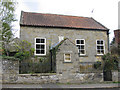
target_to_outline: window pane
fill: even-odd
[[[104,49],[103,45],[102,47],[101,45],[101,49]]]
[[[80,45],[77,45],[78,49],[80,49]]]
[[[40,50],[36,50],[36,54],[40,54]]]
[[[36,43],[40,43],[40,39],[36,39]]]
[[[70,58],[65,58],[65,60],[70,60]]]
[[[100,50],[97,50],[98,54],[100,54]]]
[[[103,44],[103,41],[101,41],[101,44]]]
[[[85,54],[84,50],[80,50],[80,54]]]
[[[100,49],[100,46],[97,46],[97,49]]]
[[[100,44],[100,41],[97,41],[97,44]]]
[[[77,40],[77,44],[80,44],[80,40]]]
[[[45,43],[45,40],[44,39],[40,39],[40,43]]]
[[[36,49],[40,49],[40,45],[38,44],[36,44]]]
[[[104,54],[104,50],[101,50],[101,53]]]
[[[44,54],[44,50],[41,50],[41,54]]]
[[[41,45],[41,49],[44,49],[46,47],[43,45]]]
[[[84,49],[84,45],[81,45],[81,49]]]
[[[84,40],[81,40],[81,44],[84,44]]]
[[[65,54],[65,57],[70,57],[70,54]]]

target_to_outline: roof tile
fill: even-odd
[[[57,27],[61,27],[76,28],[91,29],[95,29],[108,30],[107,28],[92,18],[85,17],[71,16],[62,15],[50,14],[35,13],[27,12],[23,12],[22,10],[21,20],[20,25],[24,25],[39,26],[46,26]]]

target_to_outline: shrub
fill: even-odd
[[[98,61],[94,63],[94,67],[95,69],[99,69],[100,68],[102,64],[101,65],[101,61]]]
[[[15,54],[15,58],[19,58],[21,60],[27,59],[29,56],[30,58],[30,56],[29,52],[25,51],[27,52],[19,52]]]
[[[25,40],[20,41],[16,46],[17,48],[17,54],[16,52],[15,57],[20,59],[21,61],[26,59],[32,56],[33,56],[34,52],[34,48],[31,48],[31,43]]]
[[[111,53],[106,53],[108,54],[103,55],[102,59],[104,63],[104,70],[116,70],[117,69],[118,71],[118,59],[119,61],[118,56],[114,55],[109,54]]]
[[[0,58],[10,60],[21,60],[18,58],[13,57],[9,56],[6,56],[4,55]]]

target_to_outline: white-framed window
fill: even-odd
[[[42,38],[39,37],[35,38],[35,55],[46,55],[46,38]]]
[[[59,40],[60,43],[63,39],[64,41],[64,36],[58,36]]]
[[[67,53],[65,54],[64,55],[64,62],[71,62],[71,54]]]
[[[78,51],[79,55],[85,55],[85,40],[83,39],[76,39],[76,46],[78,47]]]
[[[97,55],[101,55],[105,54],[105,44],[104,40],[96,40],[96,49]]]

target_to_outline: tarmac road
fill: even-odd
[[[102,90],[100,89],[105,90],[120,90],[120,85],[119,87],[118,83],[110,83],[108,84],[79,84],[81,85],[75,84],[3,84],[2,87],[3,89],[1,90],[17,90],[17,89],[21,90],[25,89],[24,90],[28,89],[26,90],[37,90],[42,89],[40,90],[44,89],[48,89],[49,87],[49,90],[58,89],[62,89],[62,90],[66,89],[70,89],[75,90],[75,89],[82,90]]]

